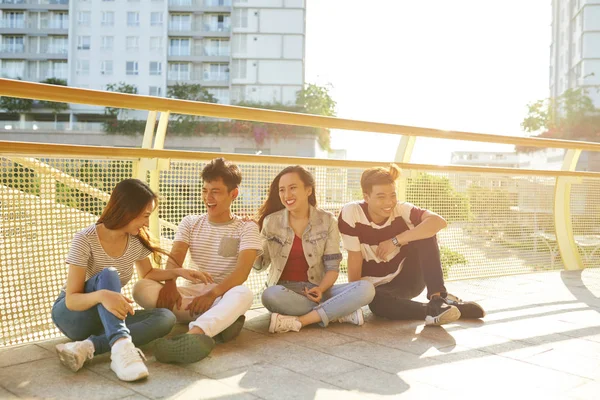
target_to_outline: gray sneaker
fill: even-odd
[[[154,354],[157,361],[165,363],[193,363],[201,360],[210,354],[215,345],[215,341],[209,336],[202,334],[186,334],[188,333],[175,336],[171,338],[165,338],[157,339],[156,342]]]

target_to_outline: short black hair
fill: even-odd
[[[227,187],[229,192],[239,187],[242,180],[242,175],[240,169],[234,164],[222,158],[217,158],[210,161],[203,169],[201,175],[204,182],[211,182],[221,178],[223,182]]]

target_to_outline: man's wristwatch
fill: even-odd
[[[393,244],[397,247],[401,247],[402,246],[399,242],[397,238],[397,237],[394,236],[391,240]]]

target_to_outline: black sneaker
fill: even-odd
[[[483,318],[486,314],[484,309],[478,304],[472,301],[466,302],[457,297],[453,295],[448,293],[446,299],[448,304],[457,307],[461,313],[461,318],[470,319],[474,319]]]
[[[461,315],[461,313],[457,307],[452,305],[449,305],[445,299],[439,296],[433,296],[429,302],[427,308],[427,315],[425,319],[425,325],[441,325],[453,322],[459,319]]]
[[[215,345],[214,340],[209,336],[202,334],[182,334],[169,338],[161,338],[156,340],[154,354],[157,361],[164,363],[191,363],[199,361],[209,355]]]
[[[235,322],[220,333],[214,337],[216,343],[225,343],[230,341],[237,337],[240,333],[242,329],[245,322],[245,315],[241,315]]]

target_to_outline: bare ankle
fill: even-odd
[[[205,334],[205,333],[201,328],[194,326],[194,327],[190,329],[187,333],[190,334]]]

